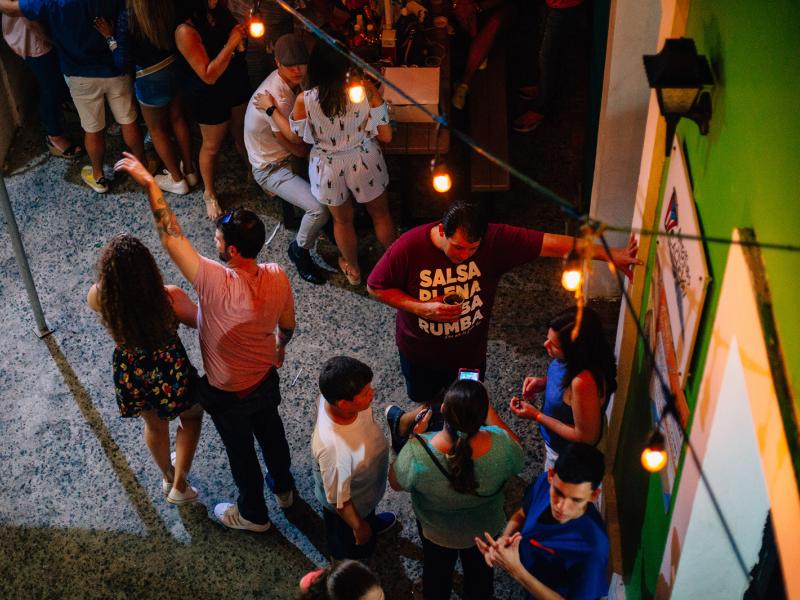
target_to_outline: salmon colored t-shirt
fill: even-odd
[[[257,274],[251,274],[239,269],[230,268],[202,256],[194,285],[199,301],[197,324],[205,372],[211,386],[234,393],[256,385],[275,364],[276,354],[275,334],[279,318],[292,304],[293,300],[289,281],[283,269],[275,263],[259,264]]]

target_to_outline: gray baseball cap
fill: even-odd
[[[277,61],[285,66],[305,65],[308,64],[309,58],[308,52],[302,40],[297,36],[293,34],[285,34],[279,38],[275,44],[274,51],[274,56]]]

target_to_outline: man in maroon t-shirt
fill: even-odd
[[[485,371],[489,324],[499,279],[506,271],[540,257],[564,257],[576,243],[579,250],[584,243],[571,237],[506,225],[487,223],[478,206],[455,202],[447,211],[440,222],[423,225],[406,232],[387,250],[368,278],[368,291],[376,299],[397,309],[396,338],[408,395],[414,402],[437,408],[442,392],[456,379],[460,368],[479,370],[481,379]],[[386,410],[395,447],[419,410],[402,415],[399,408],[391,406]],[[632,265],[641,264],[635,257],[639,246],[633,238],[627,248],[611,249],[611,260],[629,276]],[[593,256],[601,261],[609,259],[601,246],[595,246]]]

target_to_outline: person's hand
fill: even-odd
[[[370,524],[366,520],[362,520],[358,527],[353,530],[356,545],[363,545],[368,543],[372,537],[373,533]]]
[[[530,403],[524,400],[521,400],[515,396],[510,402],[510,410],[518,417],[533,420],[538,420],[538,416],[542,412]]]
[[[232,47],[235,52],[239,46],[243,39],[245,39],[247,35],[247,30],[245,24],[239,23],[233,27],[229,34],[226,44]]]
[[[477,7],[474,0],[454,0],[452,6],[454,15],[460,26],[473,38],[477,35]]]
[[[453,305],[442,303],[443,296],[438,296],[427,302],[421,302],[418,306],[417,315],[428,320],[443,322],[454,322],[460,317],[462,310],[462,304]]]
[[[279,368],[282,367],[285,359],[285,346],[279,342],[276,343],[275,368]]]
[[[114,171],[117,172],[121,171],[126,173],[137,183],[143,188],[147,188],[155,183],[153,177],[140,161],[132,154],[123,150],[123,158],[116,162],[114,166]]]
[[[255,94],[253,98],[253,105],[260,110],[265,110],[276,104],[274,98],[268,91],[265,91],[260,93]]]
[[[633,266],[644,264],[636,256],[638,252],[638,241],[633,233],[626,247],[611,248],[611,258],[614,265],[630,280],[633,278]]]
[[[509,537],[501,538],[495,542],[489,533],[485,532],[484,536],[490,549],[488,554],[492,562],[492,566],[498,566],[513,576],[513,574],[524,568],[521,563],[519,556],[519,547],[522,537],[519,531]],[[486,560],[486,554],[484,556]]]
[[[415,414],[415,423],[412,430],[414,434],[421,434],[427,431],[428,426],[433,413],[433,411],[423,405]]]
[[[544,391],[546,386],[546,378],[540,377],[525,377],[522,387],[522,395],[523,399],[530,400],[535,393],[540,393]]]
[[[107,19],[103,17],[95,17],[93,21],[93,26],[104,38],[113,37],[114,33],[114,29]]]

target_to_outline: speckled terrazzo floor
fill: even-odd
[[[166,280],[190,291],[158,244],[143,194],[130,181],[118,180],[108,195],[96,195],[79,180],[81,163],[50,158],[41,146],[39,125],[35,123],[17,136],[4,175],[48,322],[56,331],[41,341],[33,334],[34,324],[5,227],[0,228],[0,358],[0,598],[294,598],[298,577],[325,561],[322,523],[312,491],[310,441],[314,418],[317,371],[324,360],[335,353],[348,353],[371,364],[375,372],[375,414],[381,423],[384,405],[405,400],[393,336],[393,311],[347,286],[342,276],[334,273],[326,286],[312,286],[299,278],[284,251],[295,233],[281,228],[259,258],[286,266],[295,293],[298,329],[281,373],[282,413],[291,449],[299,496],[293,509],[281,511],[271,496],[267,499],[275,527],[261,535],[226,530],[208,517],[215,503],[234,499],[235,491],[222,444],[207,417],[190,479],[201,492],[202,503],[178,509],[166,503],[159,488],[160,478],[142,440],[141,422],[119,419],[110,378],[112,342],[84,302],[99,249],[112,234],[128,230],[152,248]],[[541,346],[546,318],[569,302],[557,285],[557,262],[542,260],[505,276],[499,291],[489,345],[487,383],[497,408],[522,436],[527,456],[525,471],[509,487],[509,509],[518,504],[524,487],[539,471],[544,452],[538,434],[510,416],[505,404],[526,373],[542,372],[547,362]],[[543,125],[537,138],[511,135],[515,164],[570,198],[576,196],[582,134],[580,93],[564,112],[564,121]],[[380,508],[397,511],[403,527],[382,539],[373,563],[390,600],[410,598],[412,582],[421,575],[421,551],[408,496],[389,490]],[[273,201],[266,200],[231,147],[226,147],[219,171],[223,202],[249,207],[263,216],[270,234],[279,222],[280,211]],[[560,232],[563,226],[558,214],[514,183],[511,193],[493,198],[494,219]],[[204,216],[201,190],[186,196],[167,196],[187,235],[202,254],[214,256],[213,229]],[[410,201],[417,216],[435,218],[436,205],[417,198],[403,199],[394,195],[393,206]],[[496,574],[496,598],[517,598],[517,588],[506,575]],[[201,366],[196,334],[188,329],[180,332],[195,365]],[[366,265],[378,258],[366,230],[361,250]],[[108,165],[119,154],[120,139],[109,137]],[[335,249],[327,242],[319,244],[323,257],[334,263]],[[454,164],[467,157],[454,147]]]

